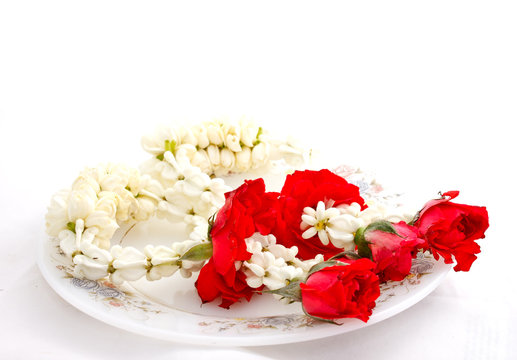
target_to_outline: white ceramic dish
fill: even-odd
[[[144,279],[117,287],[107,281],[80,280],[72,277],[70,263],[60,252],[57,241],[46,236],[38,244],[38,264],[43,275],[50,285],[61,297],[81,311],[99,320],[122,329],[143,335],[171,341],[210,345],[254,346],[299,342],[331,336],[365,327],[388,318],[410,307],[425,297],[439,285],[451,267],[422,253],[413,263],[412,273],[403,282],[391,282],[381,286],[381,296],[368,323],[355,319],[347,319],[341,326],[315,321],[304,315],[299,304],[284,305],[269,295],[255,295],[250,303],[237,303],[229,310],[218,308],[217,303],[201,305],[194,286],[195,278],[183,279],[179,275],[153,282]],[[124,245],[141,246],[146,243],[156,244],[170,242],[172,234],[177,233],[172,225],[156,218],[146,222],[137,224],[124,238]],[[368,180],[360,184],[363,192],[381,193]],[[120,230],[119,241],[124,232]]]

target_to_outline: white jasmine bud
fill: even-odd
[[[220,158],[220,152],[218,147],[214,145],[210,145],[207,149],[206,148],[208,156],[213,168],[215,168],[219,166],[221,161]]]
[[[85,192],[81,191],[72,191],[69,197],[68,202],[68,217],[71,222],[74,222],[78,219],[87,217],[93,210],[95,206],[96,198]]]
[[[208,138],[211,144],[218,146],[223,144],[224,140],[224,134],[222,129],[220,125],[216,123],[208,123],[206,129]]]
[[[235,153],[236,163],[236,170],[240,172],[244,172],[249,170],[251,167],[251,151],[249,147],[245,146],[246,147],[243,147],[241,151]]]
[[[210,141],[208,137],[207,127],[200,125],[199,125],[192,128],[192,132],[195,137],[196,137],[197,141],[197,145],[200,149],[204,149],[210,145]]]
[[[194,155],[191,162],[193,166],[200,168],[203,172],[208,174],[212,172],[212,165],[207,151],[203,149],[199,149]]]
[[[221,158],[221,164],[225,169],[229,170],[233,169],[233,168],[235,164],[235,156],[233,152],[227,148],[223,148],[225,149],[222,149],[220,154]]]
[[[267,155],[268,157],[266,143],[262,142],[257,145],[253,147],[251,154],[252,164],[252,168],[257,168],[265,164],[267,160]]]
[[[242,121],[241,120],[241,125],[240,127],[241,131],[240,136],[240,140],[245,146],[250,147],[250,148],[254,146],[254,142],[258,139],[256,139],[258,132],[258,127],[254,124],[250,122]]]
[[[188,144],[194,146],[198,145],[197,142],[197,138],[193,133],[191,129],[186,127],[180,127],[178,130],[179,143],[182,144]]]

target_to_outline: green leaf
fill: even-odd
[[[394,234],[398,236],[400,236],[397,232],[392,223],[388,221],[384,220],[380,220],[370,224],[366,227],[365,232],[374,231],[382,231],[388,233]]]
[[[354,237],[354,241],[357,246],[358,250],[358,255],[362,258],[367,258],[372,259],[372,254],[364,235],[365,231],[365,228],[359,228],[356,232],[356,233]]]
[[[191,261],[199,261],[208,260],[212,256],[213,252],[213,246],[211,242],[206,243],[202,243],[194,246],[187,251],[179,260],[184,261],[184,260]]]
[[[282,288],[274,290],[269,290],[261,291],[264,293],[269,293],[279,295],[285,298],[292,299],[290,300],[302,302],[301,301],[301,296],[300,281],[293,281],[286,286]]]

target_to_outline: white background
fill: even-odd
[[[512,126],[517,119],[517,13],[515,3],[499,1],[432,1],[282,2],[277,0],[256,2],[62,1],[0,1],[0,338],[0,358],[42,359],[167,358],[262,358],[461,359],[509,359],[517,357],[517,312],[515,271],[516,133]],[[331,155],[333,159],[375,171],[379,180],[406,191],[423,203],[441,190],[461,189],[460,202],[487,206],[492,224],[481,244],[483,252],[469,273],[451,273],[436,291],[412,308],[388,320],[356,332],[307,343],[255,348],[208,348],[169,343],[137,336],[101,323],[71,307],[50,289],[35,266],[34,245],[44,240],[43,217],[52,192],[69,185],[82,167],[105,161],[122,161],[136,166],[148,156],[139,147],[140,136],[153,130],[155,124],[205,120],[218,115],[248,115],[278,134],[292,134]]]

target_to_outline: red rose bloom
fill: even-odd
[[[241,272],[234,272],[233,282],[227,283],[226,279],[215,270],[213,258],[204,265],[199,274],[196,284],[196,288],[203,303],[212,301],[219,297],[223,298],[219,306],[227,309],[241,298],[245,298],[249,301],[253,294],[255,289],[250,288],[247,284],[245,274]]]
[[[420,212],[417,220],[414,225],[418,228],[419,236],[427,241],[429,247],[436,259],[440,256],[444,257],[445,263],[453,263],[453,255],[456,262],[455,271],[468,271],[477,257],[475,254],[480,253],[480,246],[474,241],[485,237],[484,234],[489,225],[487,211],[485,207],[473,206],[449,202],[459,195],[459,191],[451,191],[444,194],[441,199],[433,200],[429,201]]]
[[[382,283],[389,280],[397,281],[401,281],[409,274],[412,264],[412,260],[416,255],[418,248],[423,247],[426,242],[417,236],[418,232],[416,228],[408,225],[402,221],[396,224],[392,224],[397,234],[386,232],[380,230],[368,231],[365,234],[365,239],[369,244],[372,254],[372,258],[376,265],[375,271],[378,275]]]
[[[273,233],[277,238],[277,242],[287,247],[297,246],[299,250],[298,256],[303,259],[312,259],[318,254],[323,254],[326,259],[342,251],[331,244],[323,245],[317,236],[307,239],[303,239],[300,227],[302,214],[305,207],[311,207],[315,208],[319,201],[333,201],[333,206],[356,203],[365,208],[364,199],[360,196],[358,187],[349,183],[343,178],[328,170],[324,169],[319,171],[297,171],[287,177],[280,194],[279,205],[279,212],[281,216]]]
[[[376,265],[368,259],[364,258],[354,261],[347,260],[348,265],[337,265],[326,267],[310,275],[306,282],[300,284],[302,305],[306,313],[315,317],[330,320],[344,318],[357,318],[365,322],[369,319],[376,300],[380,295],[379,278],[373,271]]]
[[[270,234],[276,219],[276,204],[278,197],[278,193],[266,193],[263,178],[251,181],[247,181],[241,186],[235,190],[225,194],[226,200],[224,205],[217,214],[215,221],[210,234],[212,239],[213,251],[212,259],[201,269],[196,285],[199,295],[204,302],[209,302],[221,295],[222,299],[221,307],[227,308],[241,297],[250,298],[253,290],[246,284],[244,275],[236,270],[235,261],[244,261],[250,259],[251,255],[247,250],[245,239],[258,232],[264,235]]]

